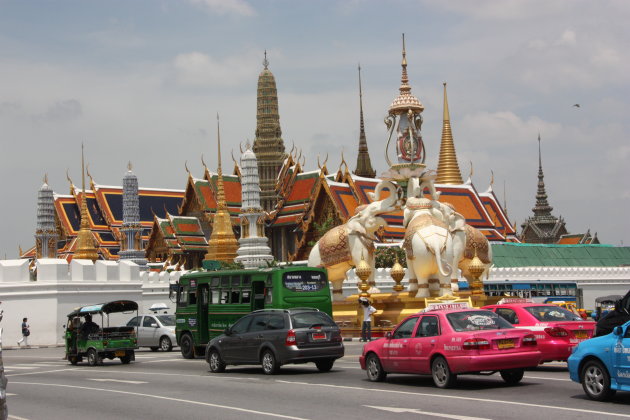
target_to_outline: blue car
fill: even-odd
[[[601,401],[609,399],[618,391],[630,391],[630,321],[620,326],[615,327],[612,333],[587,340],[579,344],[568,359],[568,366],[571,380],[582,384],[585,393],[590,399]]]

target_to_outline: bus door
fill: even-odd
[[[204,344],[209,341],[208,330],[208,315],[209,293],[209,283],[205,283],[198,286],[198,311],[197,316],[199,344]]]
[[[253,300],[252,311],[258,310],[260,309],[264,309],[265,301],[265,281],[253,281],[253,287],[252,287],[254,298]]]

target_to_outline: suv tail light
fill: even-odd
[[[285,341],[285,345],[288,346],[296,345],[296,335],[294,330],[292,329],[288,331],[287,334]]]
[[[558,327],[554,327],[550,328],[545,328],[544,331],[549,335],[552,337],[568,337],[569,334],[568,331],[562,328]]]
[[[488,349],[490,348],[490,344],[488,340],[481,338],[471,338],[473,339],[468,339],[464,341],[463,345],[463,349],[466,350],[479,350]]]
[[[528,334],[523,337],[522,344],[524,346],[535,346],[537,345],[537,341],[535,335],[533,334]]]

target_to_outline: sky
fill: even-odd
[[[224,171],[233,166],[230,150],[238,160],[239,145],[254,139],[256,120],[256,87],[265,51],[277,83],[282,134],[287,150],[294,144],[306,158],[306,170],[317,169],[317,156],[329,156],[327,167],[334,172],[340,165],[342,151],[352,170],[356,165],[359,131],[358,63],[362,67],[363,105],[369,151],[378,174],[386,169],[384,156],[387,134],[383,119],[400,86],[401,34],[405,33],[409,78],[413,94],[425,105],[423,132],[428,168],[437,168],[442,122],[442,82],[447,82],[452,131],[463,179],[471,175],[477,191],[487,191],[494,173],[494,191],[507,208],[509,219],[519,225],[532,214],[537,187],[539,133],[546,190],[555,216],[562,216],[570,233],[596,232],[602,244],[630,245],[630,169],[630,70],[630,5],[627,1],[485,0],[432,1],[148,0],[70,1],[0,0],[0,182],[2,194],[0,225],[0,258],[16,258],[20,244],[25,250],[34,244],[37,194],[45,174],[56,193],[69,193],[66,170],[75,184],[81,185],[81,142],[85,144],[85,158],[96,184],[120,186],[130,160],[142,187],[186,188],[186,162],[194,176],[203,177],[201,155],[212,170],[216,169],[217,112],[220,119]]]

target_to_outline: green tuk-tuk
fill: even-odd
[[[124,299],[110,302],[85,306],[75,309],[69,314],[65,332],[66,359],[74,365],[82,361],[85,356],[89,365],[94,366],[101,363],[104,358],[112,359],[119,357],[123,365],[135,360],[135,349],[137,349],[137,332],[135,328],[126,326],[109,327],[109,314],[118,312],[129,313],[135,312],[137,317],[138,311],[138,303]],[[100,315],[100,326],[91,320],[93,315]],[[105,318],[108,322],[105,327]]]

